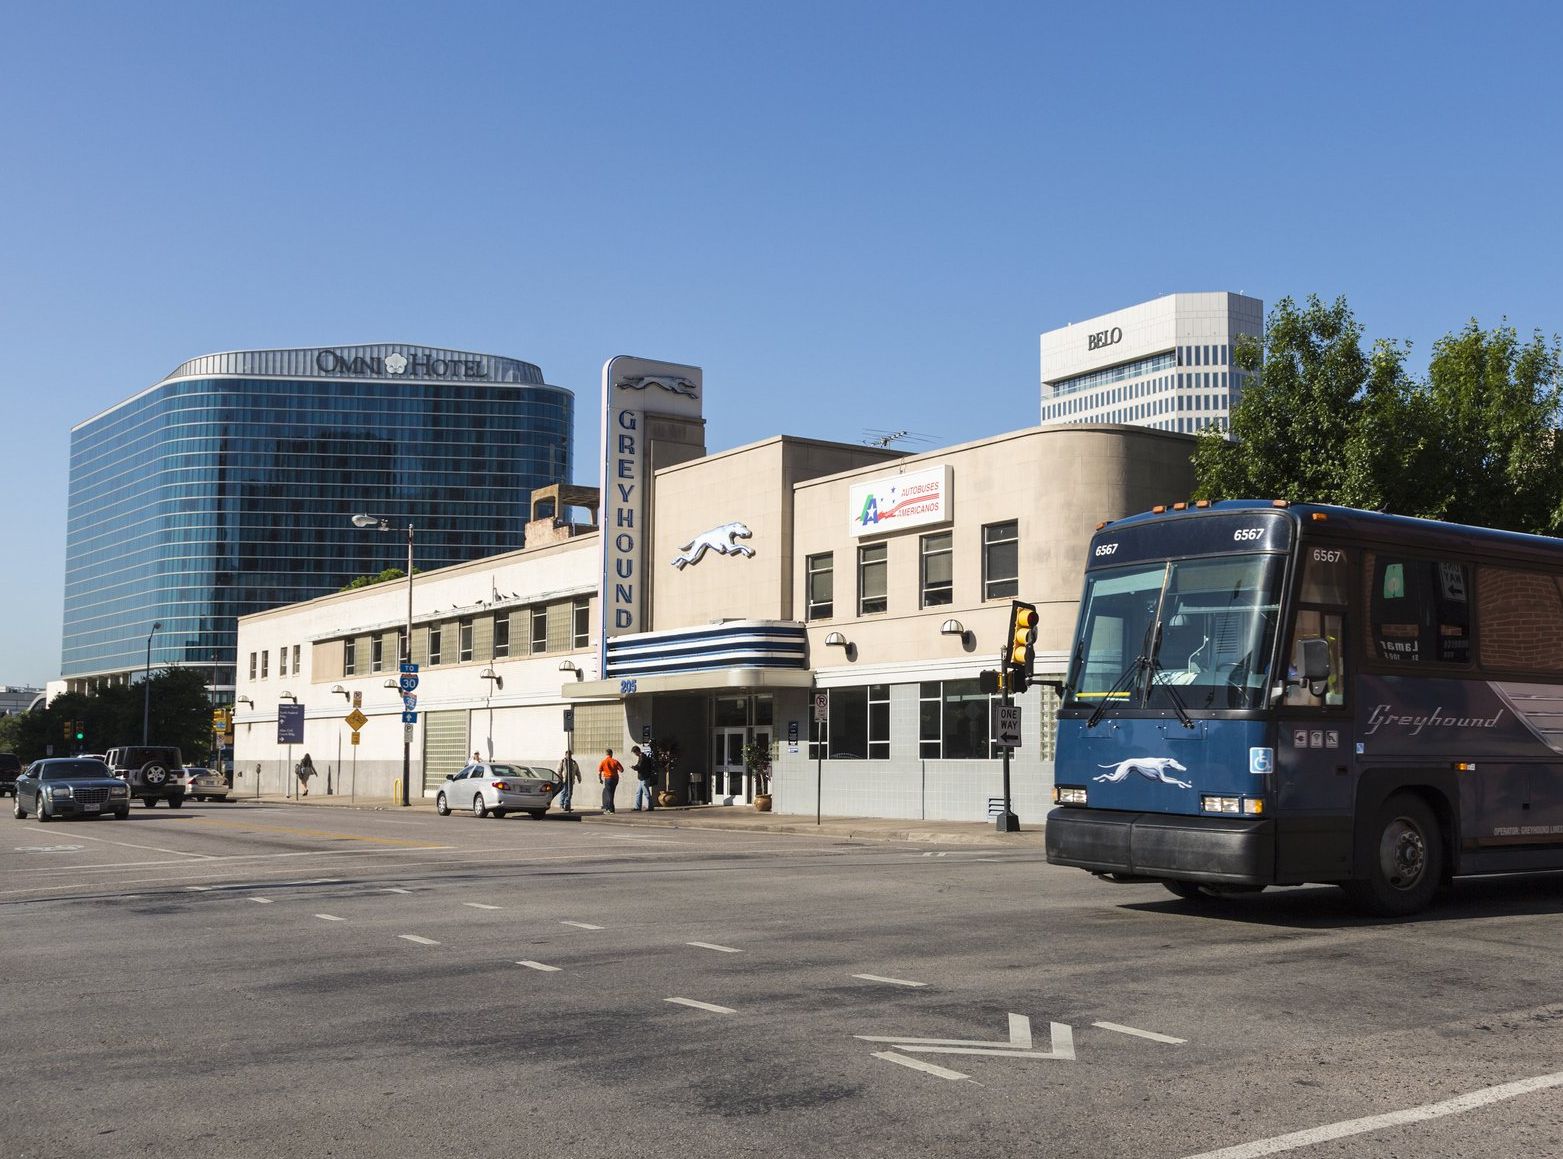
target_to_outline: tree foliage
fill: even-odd
[[[1426,379],[1416,380],[1407,373],[1408,344],[1381,340],[1364,352],[1362,330],[1343,297],[1328,305],[1311,296],[1302,307],[1286,297],[1271,312],[1262,353],[1257,341],[1238,342],[1233,366],[1251,376],[1231,410],[1231,438],[1217,429],[1203,433],[1194,454],[1198,498],[1274,498],[1321,502],[1542,533],[1556,533],[1563,525],[1563,443],[1557,431],[1563,393],[1558,340],[1536,335],[1523,344],[1512,326],[1485,330],[1475,321],[1435,343]]]
[[[366,575],[357,577],[342,586],[338,591],[346,591],[358,589],[394,580],[404,579],[406,575],[405,570],[395,567],[390,567],[375,575]],[[423,570],[414,566],[413,575],[418,574]]]
[[[153,672],[149,684],[114,685],[86,693],[63,693],[42,710],[0,718],[0,750],[15,752],[23,762],[79,752],[101,753],[114,746],[141,743],[144,707],[147,711],[148,739],[152,745],[177,745],[188,763],[208,759],[211,739],[211,706],[204,675],[195,669],[174,668]],[[77,743],[66,727],[77,720],[83,724],[84,739]]]

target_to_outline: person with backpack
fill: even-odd
[[[607,748],[605,758],[599,763],[599,780],[603,786],[603,800],[602,811],[610,814],[614,812],[614,796],[623,768],[622,764],[614,757],[612,748]]]
[[[652,811],[654,807],[654,793],[657,776],[656,765],[649,749],[644,750],[637,746],[632,746],[633,759],[632,766],[638,778],[638,782],[635,799],[635,810],[641,812],[643,796],[645,801],[644,811]]]
[[[560,786],[557,796],[562,812],[573,813],[572,803],[574,784],[582,780],[579,766],[573,757],[571,750],[567,748],[563,758],[559,763],[557,770]]]

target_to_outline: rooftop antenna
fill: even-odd
[[[888,431],[884,430],[864,429],[862,444],[875,448],[888,449],[898,443],[902,443],[914,446],[926,446],[936,442],[935,437],[905,430]]]

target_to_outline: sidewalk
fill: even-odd
[[[569,817],[552,808],[547,820],[561,822],[575,818],[595,824],[668,828],[697,828],[912,842],[1018,848],[1039,852],[1043,847],[1043,825],[1039,822],[1023,822],[1019,833],[999,833],[992,822],[930,821],[857,817],[826,817],[817,825],[813,815],[761,813],[748,806],[697,805],[660,807],[650,812],[636,812],[628,808],[606,815],[599,809],[578,809]],[[329,807],[395,811],[400,807],[390,798],[349,797],[314,793],[297,800],[276,795],[256,797],[235,796],[230,800],[312,808]],[[432,813],[433,799],[415,799],[408,809]]]

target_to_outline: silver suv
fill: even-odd
[[[182,807],[186,791],[186,776],[179,748],[164,746],[121,746],[109,750],[104,759],[115,776],[124,780],[129,787],[131,797],[141,799],[148,808],[153,807],[158,800],[166,800],[171,808]]]

